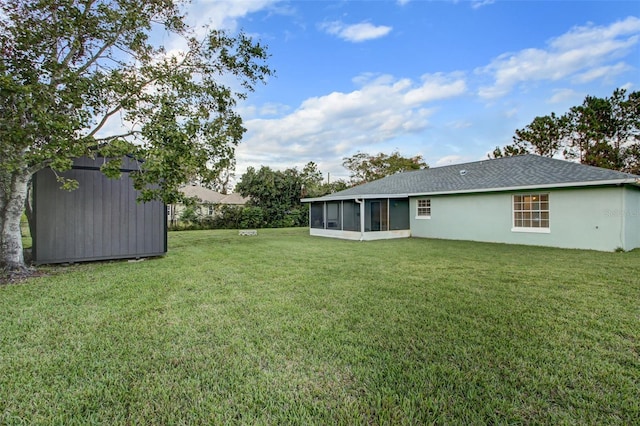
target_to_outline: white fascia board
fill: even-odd
[[[362,199],[369,199],[392,198],[408,198],[412,195],[405,193],[401,194],[375,194],[353,195],[331,196],[326,196],[315,198],[305,198],[301,199],[301,202],[310,202],[333,201],[347,200]]]

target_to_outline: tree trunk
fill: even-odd
[[[28,183],[27,189],[27,193],[25,203],[25,213],[27,218],[29,229],[29,234],[32,238],[35,238],[35,227],[33,211],[33,182],[31,178]]]
[[[21,216],[24,210],[30,176],[30,172],[18,170],[13,172],[4,173],[0,172],[0,269],[10,275],[15,275],[27,273],[28,269],[24,261],[22,239],[20,226]]]

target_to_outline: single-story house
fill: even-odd
[[[61,189],[55,173],[49,168],[38,171],[33,177],[33,211],[34,219],[32,241],[32,257],[35,264],[59,263],[161,256],[167,252],[167,226],[164,203],[160,201],[138,202],[139,192],[134,189],[130,173],[140,169],[138,161],[130,157],[124,157],[121,168],[121,178],[109,179],[100,171],[100,167],[107,159],[100,157],[93,158],[82,157],[74,159],[72,169],[58,174],[66,178],[78,180],[79,186],[76,190],[68,191]]]
[[[243,197],[237,193],[223,194],[199,185],[188,185],[179,189],[187,197],[196,199],[196,213],[202,218],[215,216],[217,213],[216,207],[223,205],[243,206],[248,202],[248,198]],[[182,214],[187,207],[182,204],[172,204],[167,206],[167,219],[169,224],[174,225],[178,223]]]
[[[310,235],[359,240],[370,240],[409,237],[437,238],[613,251],[619,249],[629,250],[640,247],[640,176],[529,154],[419,170],[396,174],[323,197],[301,199],[310,205]]]

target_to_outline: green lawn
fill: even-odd
[[[92,263],[68,267],[40,268],[49,275],[17,284],[0,286],[0,424],[381,424],[484,424],[488,423],[551,424],[636,424],[640,419],[640,252],[610,253],[423,239],[408,239],[365,243],[308,237],[306,229],[260,230],[257,237],[239,237],[235,231],[194,231],[169,234],[169,252],[166,257],[138,262]]]

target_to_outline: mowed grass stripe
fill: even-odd
[[[205,424],[210,423],[269,424],[578,423],[631,424],[640,419],[640,295],[639,252],[610,253],[439,240],[409,239],[365,243],[308,237],[306,229],[260,230],[258,237],[239,237],[235,231],[198,231],[169,233],[169,253],[163,258],[134,263],[122,262],[95,263],[44,269],[50,275],[0,289],[0,424]]]

